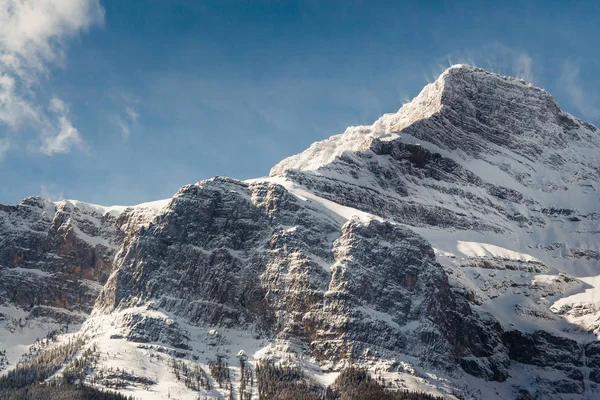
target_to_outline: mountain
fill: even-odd
[[[14,381],[44,364],[37,381],[62,375],[62,380],[112,388],[139,398],[228,398],[268,398],[265,376],[297,394],[286,398],[335,398],[337,388],[368,370],[375,384],[394,390],[406,389],[448,398],[481,399],[592,399],[600,397],[600,240],[600,130],[562,111],[550,94],[523,81],[464,65],[452,66],[396,113],[384,115],[371,126],[352,127],[274,165],[269,176],[246,181],[217,177],[182,187],[171,199],[129,207],[104,207],[71,200],[54,203],[33,197],[0,209],[0,350],[0,362]]]

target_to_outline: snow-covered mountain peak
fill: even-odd
[[[598,150],[600,146],[600,137],[597,128],[562,111],[549,93],[520,79],[504,76],[468,65],[458,64],[446,69],[436,81],[429,84],[411,101],[405,104],[395,113],[385,114],[371,125],[350,127],[343,133],[315,143],[302,153],[286,158],[272,168],[270,176],[280,175],[289,169],[316,170],[328,164],[347,151],[359,151],[368,149],[373,139],[388,141],[399,138],[402,133],[414,136],[417,140],[430,143],[441,149],[455,151],[469,158],[482,158],[482,154],[496,155],[507,150],[526,159],[542,159],[553,164],[564,161],[561,157],[569,156],[571,148],[578,148],[573,152],[580,154],[579,148]],[[589,151],[584,151],[584,157],[593,157]],[[556,154],[566,148],[570,150],[565,154]]]
[[[38,196],[30,196],[23,199],[19,204],[19,206],[24,207],[28,207],[39,208],[45,210],[54,209],[54,204],[48,200]]]
[[[436,81],[425,86],[417,97],[405,104],[395,113],[385,114],[371,125],[354,126],[348,127],[344,133],[332,136],[325,140],[313,143],[308,149],[299,154],[286,158],[272,168],[270,172],[271,176],[282,174],[285,170],[292,169],[314,170],[329,163],[346,151],[355,151],[363,149],[368,145],[370,139],[376,138],[384,140],[397,137],[393,133],[401,130],[418,120],[426,118],[439,111],[441,107],[441,102],[445,73]]]

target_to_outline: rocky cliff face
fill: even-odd
[[[268,177],[245,182],[219,177],[183,187],[167,203],[126,208],[104,208],[77,202],[51,203],[32,197],[17,206],[0,208],[0,303],[5,315],[19,311],[32,321],[60,321],[59,314],[84,323],[79,332],[108,355],[102,365],[124,367],[154,383],[145,391],[133,380],[128,388],[146,399],[171,394],[194,397],[194,393],[172,378],[168,360],[173,356],[203,366],[222,358],[234,365],[239,350],[253,363],[264,358],[299,366],[316,381],[327,384],[343,366],[358,365],[377,371],[390,386],[466,398],[594,398],[600,395],[600,372],[596,293],[600,266],[598,191],[600,180],[600,130],[563,112],[548,93],[522,81],[466,66],[454,66],[396,113],[385,115],[371,126],[353,127],[279,163]],[[226,392],[213,390],[204,394],[217,397]]]
[[[1,268],[0,291],[2,298],[15,305],[36,313],[38,308],[53,308],[54,312],[66,314],[70,311],[90,313],[101,284],[105,282],[112,267],[112,261],[118,242],[119,231],[113,219],[73,207],[70,203],[64,202],[56,205],[40,198],[30,197],[13,207],[3,207],[0,211],[0,262]]]
[[[48,332],[74,330],[87,319],[100,292],[113,268],[113,261],[119,247],[126,237],[129,223],[138,227],[147,214],[141,209],[113,210],[76,201],[64,201],[53,203],[38,197],[28,197],[16,206],[0,206],[0,322],[4,324],[0,334],[0,347],[7,351],[7,359],[12,365],[36,338],[44,337]]]

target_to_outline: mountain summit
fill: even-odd
[[[500,155],[514,159],[518,157],[555,165],[565,160],[585,164],[588,158],[595,158],[600,144],[598,130],[590,124],[579,120],[562,111],[550,94],[519,79],[501,76],[482,69],[460,64],[450,67],[434,82],[428,85],[410,102],[402,106],[398,112],[384,115],[370,126],[349,127],[344,133],[314,144],[301,154],[287,158],[272,168],[270,175],[278,175],[289,169],[313,170],[329,163],[346,151],[356,151],[367,145],[366,141],[376,139],[389,141],[397,137],[400,133],[431,144],[440,150],[451,151],[470,158],[486,158],[492,155]]]
[[[76,382],[114,388],[141,398],[221,398],[235,393],[240,399],[272,398],[266,387],[284,387],[298,398],[344,398],[339,390],[364,368],[387,391],[412,390],[449,398],[482,399],[591,399],[600,396],[600,308],[596,300],[600,289],[600,206],[600,130],[562,111],[550,94],[525,82],[462,64],[450,68],[396,113],[384,115],[371,126],[352,127],[274,165],[269,176],[244,182],[219,176],[183,187],[169,200],[130,207],[102,207],[74,201],[52,202],[30,197],[17,206],[0,206],[0,349],[0,366],[24,375],[45,359],[43,381],[64,373]],[[32,342],[52,329],[64,331],[51,342]],[[66,342],[71,350],[57,353]]]

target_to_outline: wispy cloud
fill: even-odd
[[[567,60],[563,64],[559,82],[575,108],[580,112],[583,117],[588,118],[596,119],[600,118],[600,99],[593,93],[586,92],[580,80],[580,63]]]
[[[528,82],[535,82],[539,66],[535,64],[533,57],[526,50],[510,47],[499,42],[495,42],[473,49],[460,50],[443,58],[433,66],[431,75],[425,77],[429,81],[435,80],[443,70],[454,64],[462,63],[480,67],[500,74],[513,76],[524,80]]]
[[[136,123],[139,117],[139,116],[132,106],[127,106],[125,110],[126,115],[129,117],[132,122]]]
[[[82,142],[79,132],[74,128],[66,106],[61,100],[55,97],[47,104],[40,103],[37,93],[44,79],[49,73],[50,65],[64,65],[66,47],[69,40],[77,34],[103,22],[104,12],[98,0],[0,0],[0,123],[10,126],[15,134],[22,126],[28,124],[40,133],[39,150],[49,155],[61,152],[66,152]]]
[[[2,160],[5,153],[10,149],[11,145],[10,141],[7,139],[0,139],[0,161]]]
[[[113,107],[116,109],[111,118],[113,122],[120,130],[124,139],[128,138],[133,130],[139,127],[139,122],[140,116],[137,108],[139,103],[139,99],[132,95],[116,90],[108,93],[108,96]]]
[[[135,104],[130,104],[126,105],[124,110],[118,118],[118,123],[121,129],[124,138],[128,138],[130,134],[132,129],[138,125],[139,115],[135,109]]]
[[[513,55],[513,71],[515,71],[515,76],[529,82],[533,82],[535,78],[533,72],[533,59],[526,53],[522,52]]]
[[[40,196],[50,201],[59,201],[64,199],[64,196],[62,191],[53,184],[49,185],[44,185],[40,186]]]

